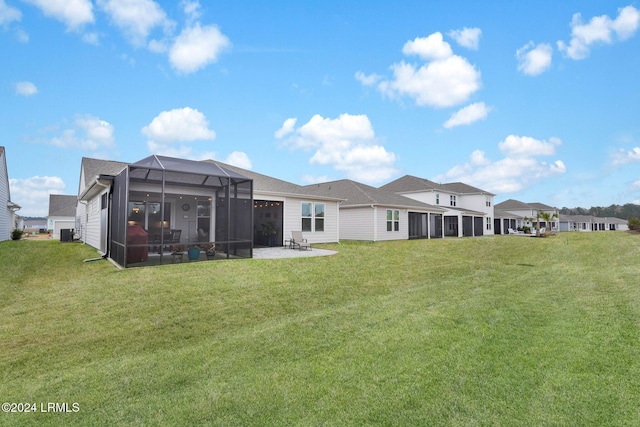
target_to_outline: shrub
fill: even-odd
[[[13,229],[11,235],[12,240],[19,240],[21,239],[23,234],[23,230],[17,229]]]
[[[640,218],[634,218],[636,217],[629,219],[628,226],[630,230],[633,230],[640,231]]]

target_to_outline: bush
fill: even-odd
[[[13,229],[11,235],[12,240],[19,240],[21,239],[23,234],[23,230],[17,229]]]
[[[630,230],[633,230],[640,231],[640,218],[631,218],[628,223],[628,226]]]

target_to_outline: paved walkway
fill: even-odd
[[[291,258],[326,256],[333,255],[337,253],[336,251],[314,248],[307,250],[291,249],[280,247],[275,247],[271,248],[253,248],[253,259],[268,259]]]

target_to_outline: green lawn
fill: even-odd
[[[26,241],[0,243],[0,401],[43,404],[64,403],[79,412],[0,413],[0,425],[207,425],[236,426],[345,425],[451,426],[640,425],[640,236],[619,232],[567,233],[543,239],[510,236],[375,243],[346,243],[322,246],[339,251],[336,256],[277,260],[230,260],[118,270],[106,261],[81,262],[97,253],[82,244]]]

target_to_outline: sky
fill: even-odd
[[[133,163],[154,153],[190,159],[214,159],[302,185],[345,178],[378,187],[407,174],[443,183],[460,181],[496,194],[495,203],[510,199],[548,204],[560,208],[640,203],[640,2],[634,0],[513,2],[509,1],[306,1],[0,0],[0,143],[6,150],[12,202],[21,205],[20,216],[46,216],[49,194],[77,194],[82,156]]]

